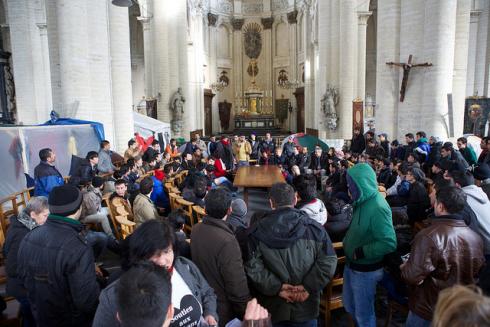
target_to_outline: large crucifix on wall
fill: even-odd
[[[415,67],[427,67],[432,66],[432,63],[427,63],[429,62],[418,64],[412,64],[412,55],[409,55],[409,58],[407,63],[401,63],[387,62],[386,64],[388,65],[401,67],[403,70],[403,77],[400,92],[400,102],[403,102],[404,100],[409,74],[411,69]]]

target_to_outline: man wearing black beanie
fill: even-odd
[[[82,224],[78,221],[81,212],[82,194],[76,187],[69,185],[63,185],[53,189],[49,195],[48,201],[50,213],[46,223],[28,233],[21,243],[18,255],[18,270],[19,277],[27,288],[29,297],[38,326],[90,326],[96,309],[99,289],[96,279],[94,259],[92,250],[85,236]]]

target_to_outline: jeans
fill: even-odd
[[[105,233],[92,231],[88,231],[86,235],[86,237],[88,244],[92,247],[93,251],[94,257],[96,260],[100,256],[107,246],[108,240],[109,238]]]
[[[247,161],[238,161],[237,167],[248,166],[249,166],[249,162]]]
[[[431,321],[426,320],[412,312],[413,311],[409,311],[409,314],[405,324],[405,327],[430,327],[431,325]]]
[[[86,223],[100,223],[104,232],[109,236],[113,236],[113,232],[110,225],[108,217],[108,209],[106,208],[101,208],[97,213],[90,215],[87,216],[82,219],[81,218],[81,222]]]
[[[303,322],[299,322],[283,321],[276,323],[272,324],[273,327],[317,327],[318,325],[317,320],[315,319],[313,320],[311,320]]]
[[[383,278],[383,268],[369,272],[361,272],[350,269],[347,264],[344,269],[343,301],[345,309],[353,318],[358,326],[367,327],[376,327],[376,319],[374,307],[377,283]]]

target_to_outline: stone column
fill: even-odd
[[[207,29],[209,46],[209,52],[208,56],[209,60],[209,80],[207,84],[210,86],[217,77],[218,73],[217,66],[217,37],[218,29],[217,27],[218,15],[208,13],[208,25]],[[221,132],[221,127],[219,119],[219,113],[218,108],[219,96],[212,97],[212,129],[213,133]]]
[[[490,1],[479,1],[480,5],[479,9],[483,10],[479,18],[477,37],[477,44],[475,70],[475,90],[478,91],[478,95],[483,96],[489,96],[486,86],[488,85],[490,71],[488,67],[489,63],[487,56],[490,56],[490,51],[488,39],[488,35],[490,26]]]
[[[448,136],[448,123],[447,115],[448,111],[447,100],[447,94],[452,92],[452,87],[454,60],[456,22],[457,0],[439,0],[425,3],[425,11],[426,17],[431,17],[431,20],[425,20],[426,24],[424,32],[425,38],[425,58],[431,58],[433,66],[428,69],[425,75],[422,105],[419,116],[421,129],[427,133],[444,137]]]
[[[39,17],[39,11],[44,12],[45,8],[44,3],[25,0],[9,0],[5,3],[8,14],[14,79],[15,83],[17,114],[17,121],[26,124],[36,124],[44,122],[49,119],[49,111],[52,107],[52,104],[49,61],[49,53],[47,43],[47,38],[45,17]]]
[[[264,86],[264,90],[269,92],[274,89],[275,78],[273,69],[272,56],[273,51],[272,34],[272,25],[274,20],[273,17],[268,17],[266,18],[262,18],[261,21],[263,28],[263,47],[262,53],[265,57],[265,63],[264,68],[259,67],[262,71],[266,72],[265,77]]]
[[[355,11],[355,1],[351,0],[342,0],[340,6],[340,17],[341,21],[340,28],[342,44],[340,48],[340,82],[339,93],[340,99],[337,108],[337,113],[339,117],[337,134],[339,138],[350,139],[352,136],[352,102],[355,96],[354,90],[355,88],[355,70],[357,63],[356,51],[357,45],[356,35],[357,33],[357,15]]]
[[[291,73],[290,75],[292,79],[297,81],[301,81],[301,77],[298,73],[298,63],[297,40],[297,17],[298,13],[295,9],[294,11],[288,13],[287,17],[289,25],[290,55],[290,67]],[[292,89],[290,95],[290,100],[294,109],[292,113],[290,113],[291,117],[290,118],[291,122],[290,124],[292,131],[296,131],[297,127],[296,112],[297,108],[296,99],[294,95],[295,89]]]
[[[151,17],[149,16],[140,16],[136,19],[141,22],[143,30],[144,56],[145,82],[145,97],[152,99],[155,95],[154,88],[154,84],[153,77],[154,79],[153,50],[152,45],[153,45]]]
[[[400,60],[400,41],[399,37],[400,33],[401,0],[378,0],[378,10],[377,41],[376,98],[377,103],[376,112],[376,126],[380,126],[390,137],[395,138],[399,134],[398,129],[398,108],[400,80],[399,71],[392,68],[385,63]]]
[[[235,94],[238,93],[239,97],[243,97],[243,62],[242,39],[242,34],[241,30],[244,23],[244,19],[232,19],[233,33],[233,72],[234,90]],[[240,108],[236,108],[234,103],[230,117],[230,125],[233,129],[233,121],[236,111]]]
[[[476,67],[476,59],[478,50],[477,45],[477,37],[478,35],[480,15],[483,12],[480,10],[471,10],[470,15],[470,24],[468,56],[467,71],[467,78],[466,95],[469,96],[474,94],[476,90],[475,83]]]
[[[112,88],[112,101],[115,130],[114,148],[118,153],[123,153],[127,146],[128,140],[134,136],[134,126],[132,106],[131,64],[130,51],[130,43],[129,24],[128,9],[111,5],[109,8],[109,18],[110,44]]]
[[[357,70],[358,72],[356,97],[360,98],[361,100],[365,101],[365,91],[366,87],[365,83],[366,75],[366,36],[367,22],[372,13],[373,12],[367,11],[363,11],[361,12],[357,12],[358,16],[358,59]]]
[[[203,35],[203,9],[195,8],[190,10],[191,18],[191,22],[189,28],[191,33],[190,37],[192,46],[187,46],[190,53],[188,69],[188,83],[189,93],[188,102],[186,108],[189,112],[188,129],[189,131],[197,129],[204,128],[204,98],[203,75],[203,60],[204,56]]]
[[[466,87],[469,39],[470,27],[470,11],[471,5],[470,0],[458,0],[456,16],[456,26],[454,56],[453,84],[452,86],[453,118],[452,120],[454,129],[452,137],[460,137],[463,133],[465,99],[466,97]]]
[[[91,106],[90,79],[87,70],[89,67],[89,42],[88,27],[89,19],[87,7],[89,5],[84,1],[58,0],[56,8],[58,28],[59,58],[61,89],[61,105],[64,111],[77,111],[77,118],[91,120],[92,118],[90,104]]]

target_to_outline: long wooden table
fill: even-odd
[[[243,195],[245,203],[248,205],[248,188],[269,188],[276,183],[285,182],[284,178],[279,167],[271,165],[266,165],[264,166],[247,166],[238,168],[234,181],[234,187],[243,187],[244,191]]]

